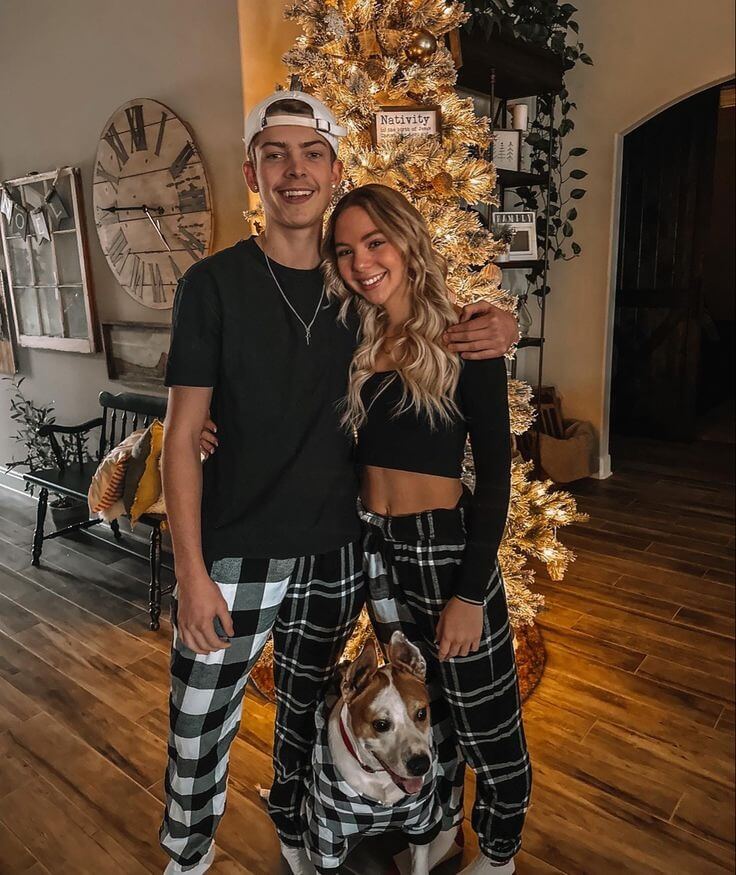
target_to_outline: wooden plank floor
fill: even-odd
[[[655,873],[679,875],[734,872],[734,580],[733,475],[729,448],[710,444],[689,448],[640,442],[620,447],[614,458],[617,475],[605,482],[587,481],[574,490],[591,519],[563,536],[580,558],[561,584],[538,577],[549,607],[540,620],[548,647],[548,664],[542,683],[524,709],[535,774],[534,793],[517,870],[521,875]],[[166,861],[157,844],[165,755],[168,625],[155,635],[146,629],[146,564],[86,535],[45,544],[43,566],[35,570],[28,561],[35,507],[26,497],[0,489],[0,874],[103,875],[110,873],[160,873]],[[212,875],[282,873],[274,834],[253,785],[270,781],[269,741],[273,720],[271,706],[251,696],[248,716],[233,750],[230,804],[218,837],[219,855]],[[382,842],[354,856],[350,872],[380,874],[387,844]]]

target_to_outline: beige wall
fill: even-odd
[[[100,320],[170,321],[171,311],[157,311],[141,306],[120,289],[104,259],[91,220],[91,176],[96,147],[103,124],[117,106],[134,97],[150,97],[162,101],[191,125],[205,162],[212,191],[215,215],[215,249],[230,245],[246,232],[242,216],[245,200],[241,171],[242,147],[242,110],[241,71],[236,0],[106,0],[1,0],[0,9],[0,178],[6,179],[67,164],[82,167],[92,273]],[[119,392],[126,387],[109,381],[103,356],[20,349],[18,359],[29,395],[39,402],[55,401],[60,421],[81,421],[96,414],[96,394],[104,388]],[[0,466],[15,452],[11,442],[6,387],[0,383]]]
[[[575,236],[583,247],[583,256],[569,263],[555,265],[551,278],[552,294],[549,298],[545,382],[556,384],[562,393],[566,415],[591,421],[601,433],[601,475],[608,474],[608,382],[611,352],[611,279],[616,257],[617,201],[621,139],[623,135],[659,110],[693,92],[734,76],[734,5],[732,0],[618,0],[614,3],[601,0],[577,0],[581,37],[596,66],[579,65],[568,78],[571,95],[578,105],[571,145],[585,145],[590,151],[579,163],[590,174],[583,184],[589,192],[580,204]]]

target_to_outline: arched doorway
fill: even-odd
[[[711,87],[666,109],[625,136],[623,147],[611,390],[611,431],[615,453],[616,435],[690,441],[709,434],[719,440],[733,442],[734,284],[734,128],[733,83]]]

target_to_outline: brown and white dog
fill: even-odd
[[[408,641],[402,633],[395,632],[388,647],[387,662],[379,667],[375,646],[369,642],[353,662],[342,668],[341,695],[330,711],[327,723],[327,744],[330,754],[321,754],[361,798],[358,814],[349,813],[341,824],[339,814],[345,809],[338,804],[331,814],[325,812],[324,798],[320,798],[311,809],[320,811],[319,834],[324,835],[325,828],[345,834],[376,833],[390,829],[404,829],[412,842],[412,829],[417,834],[436,828],[441,815],[435,792],[436,762],[433,747],[428,693],[425,685],[426,663],[419,649]],[[428,843],[411,844],[411,875],[429,875]],[[312,794],[325,797],[324,776],[332,773],[314,756]],[[374,812],[366,811],[365,800],[375,800]]]
[[[328,711],[326,703],[317,713],[317,735],[306,802],[307,826],[304,851],[282,846],[282,852],[294,875],[315,873],[310,858],[320,871],[339,871],[337,867],[349,839],[357,835],[403,828],[410,840],[410,875],[429,875],[429,844],[412,844],[412,832],[426,842],[428,836],[436,832],[441,814],[434,789],[437,766],[432,740],[428,693],[425,684],[426,663],[419,649],[396,631],[389,645],[386,664],[379,666],[376,647],[370,642],[353,662],[340,665],[340,696]]]
[[[401,632],[394,632],[389,646],[387,663],[379,668],[375,645],[368,643],[357,658],[342,670],[341,697],[332,708],[329,718],[328,739],[333,762],[353,788],[385,805],[390,805],[405,796],[418,793],[431,766],[433,756],[428,694],[425,684],[426,663],[419,649],[408,641]]]

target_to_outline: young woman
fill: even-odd
[[[463,815],[462,794],[465,761],[475,770],[477,791],[472,820],[482,853],[464,872],[472,875],[512,873],[531,787],[531,772],[522,724],[516,671],[504,589],[496,555],[505,525],[510,489],[510,439],[505,360],[464,361],[444,347],[441,337],[458,316],[448,294],[443,260],[433,248],[425,220],[399,192],[381,185],[366,185],[347,194],[332,212],[322,246],[328,293],[339,299],[344,320],[355,307],[361,322],[361,338],[352,361],[342,423],[356,435],[357,460],[361,468],[361,514],[370,609],[378,637],[385,646],[397,628],[422,648],[430,668],[429,682],[438,692],[432,706],[434,732],[443,773],[440,789],[445,828],[431,851],[431,865],[452,853]],[[460,479],[465,442],[469,433],[476,471],[476,492],[465,492]]]

